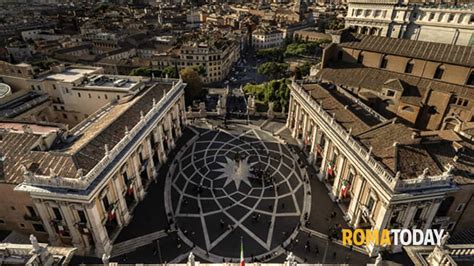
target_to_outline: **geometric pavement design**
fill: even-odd
[[[250,129],[236,136],[224,131],[209,130],[201,134],[196,140],[185,145],[174,162],[175,167],[171,170],[166,181],[165,196],[167,213],[171,214],[178,228],[188,241],[213,255],[238,258],[240,239],[244,242],[246,256],[255,256],[267,253],[279,247],[298,228],[310,197],[309,188],[302,178],[302,171],[290,151],[269,134],[260,130]],[[254,169],[259,169],[274,179],[266,182],[261,178],[249,178],[250,182],[240,182],[238,189],[235,182],[230,182],[222,177],[226,163],[235,158],[237,153],[248,161]]]

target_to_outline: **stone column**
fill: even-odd
[[[388,205],[383,202],[380,202],[380,207],[377,218],[375,220],[375,224],[372,229],[377,230],[380,232],[381,230],[386,228],[387,223],[390,217],[390,212],[391,212]],[[380,248],[379,246],[375,246],[373,243],[369,243],[368,247],[369,251],[369,256],[373,257],[378,255]]]
[[[308,159],[309,163],[313,163],[316,159],[316,150],[315,152],[316,146],[316,141],[318,128],[316,123],[314,123],[312,135],[311,140],[311,145],[309,157]]]
[[[163,129],[161,125],[162,124],[159,124],[157,129],[158,133],[159,147],[159,159],[161,164],[163,164],[165,163],[167,159],[167,155],[164,149],[163,142],[164,134]]]
[[[326,168],[325,166],[327,162],[327,159],[329,147],[329,140],[327,139],[325,143],[325,144],[322,156],[322,163],[319,170],[319,174],[318,176],[321,182],[324,178],[325,178],[326,174],[325,172]]]
[[[406,213],[405,219],[403,223],[403,228],[409,228],[409,226],[417,209],[417,206],[410,205],[406,211],[405,213]]]
[[[436,199],[431,205],[431,207],[428,212],[425,219],[426,221],[426,223],[422,229],[422,230],[426,230],[430,228],[431,228],[431,224],[437,212],[442,201],[441,199]]]
[[[343,155],[341,154],[340,153],[339,158],[337,161],[337,165],[335,166],[336,172],[336,174],[332,189],[333,194],[337,199],[339,196],[339,185],[342,173],[344,162],[345,164],[345,159]]]
[[[354,196],[349,205],[347,216],[351,218],[350,223],[355,226],[358,221],[354,220],[354,215],[357,211],[360,204],[360,198],[362,191],[364,187],[365,179],[358,175],[356,175],[354,182],[356,183],[354,188],[352,189]]]
[[[86,210],[95,240],[95,252],[97,256],[101,257],[105,253],[110,254],[112,249],[112,244],[106,231],[105,227],[102,222],[100,215],[94,200],[87,208]]]
[[[138,159],[137,157],[134,151],[134,153],[132,153],[127,162],[131,164],[131,167],[135,173],[134,175],[134,179],[137,183],[137,195],[140,201],[141,200],[144,198],[145,194],[145,190],[141,181],[140,174],[140,169]]]
[[[37,199],[33,199],[33,203],[34,203],[39,216],[41,217],[42,222],[45,229],[48,234],[48,237],[49,243],[55,246],[59,246],[61,244],[57,235],[57,233],[55,229],[51,226],[51,218],[49,215],[48,207],[44,205],[46,204],[43,200]]]
[[[156,177],[158,173],[157,170],[157,168],[154,163],[153,158],[153,149],[149,137],[147,137],[142,141],[144,141],[144,145],[145,152],[147,152],[151,168],[152,172],[153,172],[152,177],[154,181],[156,181]],[[153,131],[150,133],[153,134]]]
[[[297,105],[296,104],[295,121],[294,127],[292,131],[292,137],[296,139],[297,138],[297,134],[300,122],[299,119],[300,114],[301,110],[301,106]]]
[[[75,224],[76,223],[69,204],[64,202],[62,202],[58,204],[59,209],[60,208],[69,231],[72,239],[72,243],[74,247],[78,248],[79,252],[83,251],[84,247],[84,245],[81,234],[79,233]]]
[[[122,217],[125,225],[126,225],[130,222],[131,218],[128,207],[126,203],[125,199],[122,193],[121,185],[121,181],[120,183],[119,178],[116,178],[112,177],[113,186],[117,196],[119,204],[118,208],[120,209],[120,213],[124,216]]]
[[[293,96],[290,94],[288,115],[286,123],[286,127],[290,129],[292,128],[292,123],[291,123],[293,116],[294,107],[293,100]]]

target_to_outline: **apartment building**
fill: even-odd
[[[30,121],[44,121],[68,124],[71,128],[101,108],[123,98],[132,96],[143,88],[146,79],[139,77],[112,75],[105,75],[102,68],[85,66],[72,66],[58,65],[38,73],[32,66],[26,64],[14,65],[4,62],[0,78],[8,85],[12,87],[13,92],[8,99],[2,99],[4,103],[0,108],[13,113],[9,118],[19,118]],[[35,101],[36,111],[31,108],[31,101]],[[24,98],[30,97],[30,105]],[[36,102],[42,100],[42,105]]]
[[[218,82],[224,80],[230,72],[233,66],[240,58],[240,44],[238,41],[230,40],[220,40],[210,43],[204,43],[190,42],[176,48],[173,51],[152,57],[152,63],[154,67],[161,68],[168,66],[175,66],[181,69],[188,67],[204,67],[205,73],[202,78],[204,83]]]
[[[9,210],[0,215],[24,214],[37,220],[34,230],[23,230],[42,234],[42,239],[47,238],[52,245],[76,247],[78,254],[101,256],[105,253],[110,254],[113,242],[122,228],[128,224],[135,206],[145,197],[147,186],[156,179],[158,169],[166,162],[168,153],[172,150],[186,122],[184,111],[184,83],[180,80],[163,79],[145,82],[143,87],[137,87],[137,93],[127,98],[113,103],[91,115],[73,128],[60,127],[56,124],[15,122],[7,121],[1,123],[2,161],[1,175],[3,179],[0,188],[3,192],[1,198],[2,209]],[[17,209],[23,199],[25,207],[11,212],[8,204]],[[11,229],[4,225],[14,221],[6,221],[0,228]],[[34,214],[24,212],[34,210]]]
[[[285,32],[275,28],[271,28],[261,27],[252,32],[252,45],[256,50],[272,48],[279,48],[283,46],[285,38]]]
[[[474,6],[470,5],[458,6],[426,5],[406,4],[405,1],[397,0],[348,0],[348,12],[345,18],[345,26],[354,28],[358,33],[378,36],[434,42],[459,45],[474,45]]]
[[[322,68],[317,77],[324,81],[330,82],[344,88],[357,96],[380,113],[387,117],[397,117],[409,125],[423,130],[458,129],[469,128],[474,121],[474,58],[472,46],[462,46],[365,35],[350,33],[344,31],[336,39],[338,43],[333,43],[326,48],[323,53]]]
[[[474,150],[470,142],[448,130],[443,134],[455,134],[452,138],[433,136],[424,136],[393,119],[386,119],[343,89],[334,87],[333,84],[316,82],[302,82],[292,81],[290,104],[287,126],[308,156],[311,163],[319,170],[318,177],[326,186],[332,199],[337,202],[350,226],[356,228],[378,230],[396,228],[415,228],[424,230],[442,226],[434,226],[440,216],[439,211],[448,196],[459,191],[459,185],[466,185],[470,188],[458,194],[472,195],[473,180],[472,155]],[[372,243],[365,247],[370,256],[376,256],[379,251],[401,252],[402,246],[381,247]],[[463,204],[469,204],[469,200],[464,197]],[[473,221],[467,213],[466,221]]]

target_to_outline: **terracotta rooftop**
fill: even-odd
[[[339,46],[350,48],[368,51],[378,52],[386,54],[404,56],[404,57],[415,58],[444,63],[474,67],[474,48],[471,46],[463,46],[439,43],[418,41],[413,40],[393,38],[350,33],[345,37]]]
[[[360,65],[347,63],[338,63],[329,67],[323,68],[318,75],[322,80],[347,87],[362,88],[368,89],[377,93],[382,91],[382,88],[387,88],[403,90],[402,97],[410,97],[410,99],[406,98],[410,103],[419,103],[425,93],[429,89],[453,94],[470,99],[474,99],[474,89],[469,87],[417,77],[411,75],[393,72],[374,68],[362,67]]]
[[[436,132],[420,135],[414,130],[395,120],[382,122],[349,98],[335,89],[326,89],[320,84],[312,84],[303,84],[303,88],[318,102],[322,104],[323,109],[330,114],[335,114],[336,121],[346,129],[352,128],[352,136],[368,149],[372,146],[372,156],[379,161],[394,174],[399,170],[401,179],[416,178],[422,174],[424,170],[428,168],[428,176],[440,175],[445,171],[448,164],[455,166],[454,177],[457,184],[474,183],[472,175],[474,171],[474,145],[470,144],[460,137],[454,131]],[[456,151],[456,145],[464,147],[462,152]],[[452,160],[458,154],[457,161]]]
[[[33,149],[45,135],[11,131],[0,132],[0,155],[3,172],[0,176],[8,183],[21,183],[23,179],[22,164],[31,172],[41,175],[49,175],[51,170],[59,176],[73,178],[77,177],[77,171],[82,168],[85,174],[93,168],[105,155],[105,144],[110,150],[125,136],[125,126],[130,130],[140,121],[140,112],[147,113],[152,107],[154,98],[157,103],[164,95],[166,91],[171,89],[172,84],[158,83],[150,84],[131,101],[116,105],[91,123],[80,135],[68,142],[60,141],[59,137],[47,152],[37,149]]]

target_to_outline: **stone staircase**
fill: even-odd
[[[133,251],[140,247],[153,243],[156,240],[167,236],[168,235],[164,230],[160,230],[160,231],[155,232],[145,235],[128,240],[118,243],[114,244],[113,247],[111,257],[116,257]]]

